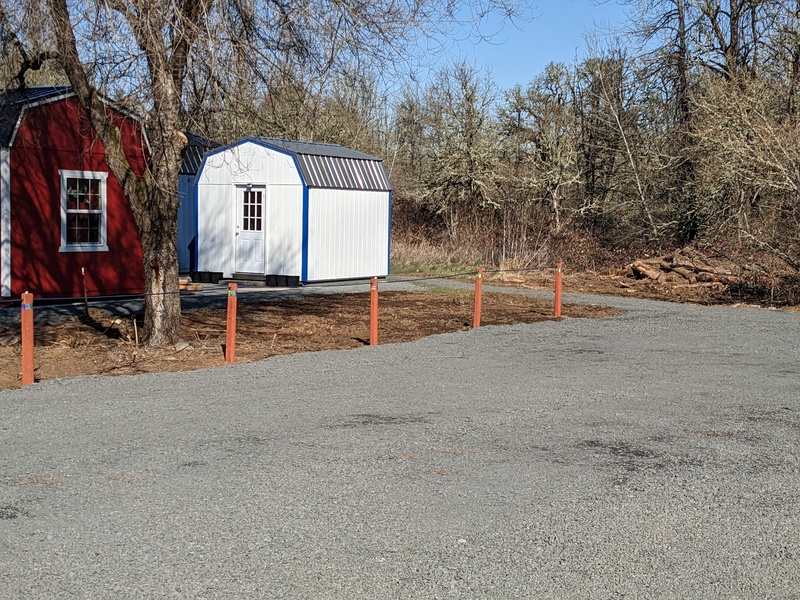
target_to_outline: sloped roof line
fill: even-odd
[[[247,139],[295,154],[320,156],[379,161],[382,159],[336,144],[291,140],[261,136],[254,136]]]
[[[20,117],[25,109],[40,104],[70,97],[75,94],[70,86],[43,86],[41,87],[30,87],[19,89],[0,91],[0,147],[9,147],[18,126]]]
[[[63,86],[38,86],[4,90],[0,87],[0,147],[8,147],[12,144],[23,113],[28,109],[76,96],[71,86],[65,85]],[[101,100],[118,113],[141,123],[141,118],[128,109],[114,102],[100,94]],[[145,132],[144,138],[149,150],[149,141]]]
[[[370,191],[391,191],[392,187],[383,163],[382,159],[336,144],[330,144],[315,142],[308,142],[256,136],[244,139],[241,143],[248,141],[290,154],[294,159],[308,187],[315,188],[344,189]]]
[[[182,161],[179,170],[179,175],[197,175],[202,164],[206,153],[221,146],[219,143],[188,131],[185,131],[188,143],[182,152]]]

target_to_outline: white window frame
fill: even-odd
[[[97,252],[108,251],[107,238],[107,184],[108,172],[65,170],[59,170],[60,178],[61,231],[61,241],[60,252]],[[101,206],[100,211],[99,239],[97,243],[67,243],[67,178],[100,180],[100,200]]]

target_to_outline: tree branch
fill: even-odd
[[[45,62],[49,60],[57,59],[58,55],[56,52],[44,51],[38,53],[33,56],[26,50],[11,23],[3,3],[0,3],[0,27],[3,31],[4,37],[20,55],[21,64],[17,73],[14,78],[19,88],[24,88],[26,84],[25,80],[25,76],[28,71],[33,71],[41,69]]]

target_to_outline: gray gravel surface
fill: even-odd
[[[262,362],[188,373],[58,380],[0,393],[0,598],[800,598],[800,346],[800,313],[744,308],[712,308],[620,299],[567,296],[566,301],[586,301],[624,308],[623,317],[496,327],[436,336],[412,343],[272,358]]]

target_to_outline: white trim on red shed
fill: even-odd
[[[0,153],[0,297],[10,297],[11,293],[11,212],[10,189],[10,153],[8,148],[1,148]]]

